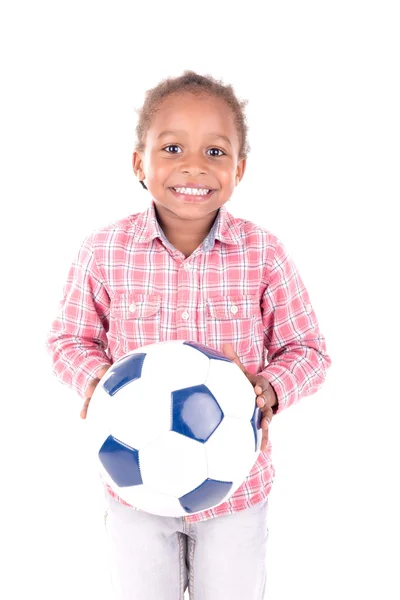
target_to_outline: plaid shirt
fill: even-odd
[[[197,341],[220,350],[225,342],[232,342],[240,359],[249,372],[263,375],[274,387],[278,400],[277,414],[293,404],[300,398],[313,393],[322,385],[330,362],[308,294],[294,264],[278,239],[267,230],[250,222],[233,216],[222,205],[208,235],[192,254],[187,258],[169,243],[159,225],[152,200],[146,211],[132,215],[90,235],[84,241],[68,275],[58,316],[54,322],[47,341],[53,362],[53,370],[60,380],[75,390],[83,397],[87,384],[101,366],[111,363],[135,348],[161,341],[179,339]],[[251,473],[232,497],[216,508],[185,517],[190,523],[245,509],[263,500],[270,491],[275,473],[271,458],[271,445],[269,441],[266,451],[260,453]],[[109,492],[120,501],[125,503],[104,483]]]

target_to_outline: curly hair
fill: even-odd
[[[247,138],[248,128],[244,110],[248,100],[239,100],[234,91],[232,85],[227,85],[220,81],[209,75],[200,75],[195,72],[187,69],[181,76],[175,77],[170,77],[163,80],[156,86],[148,90],[145,95],[145,100],[143,106],[137,110],[138,116],[138,122],[136,128],[136,151],[144,151],[146,135],[157,107],[162,100],[171,94],[183,92],[190,92],[196,94],[206,93],[214,96],[223,99],[232,110],[239,140],[239,159],[246,158],[250,149]]]

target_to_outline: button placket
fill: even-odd
[[[178,285],[178,292],[176,302],[176,306],[177,334],[183,339],[189,339],[192,334],[193,320],[195,318],[192,313],[191,298],[190,288],[192,287],[193,281],[196,277],[195,261],[196,251],[189,257],[185,257],[185,261],[181,261],[178,271],[177,283]]]

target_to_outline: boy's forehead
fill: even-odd
[[[188,133],[195,129],[204,133],[210,132],[222,134],[230,138],[237,138],[237,132],[232,111],[223,99],[207,94],[194,94],[186,92],[179,94],[172,94],[161,101],[156,110],[151,123],[150,128],[153,137],[157,138],[163,131],[175,131],[184,134],[184,131]]]

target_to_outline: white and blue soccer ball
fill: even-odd
[[[178,340],[156,343],[136,349],[115,362],[100,381],[93,395],[88,412],[88,419],[91,423],[94,447],[102,477],[126,503],[150,513],[165,516],[180,517],[215,507],[225,501],[240,487],[256,461],[261,446],[260,411],[256,405],[256,399],[253,386],[237,365],[220,352],[196,342]]]

